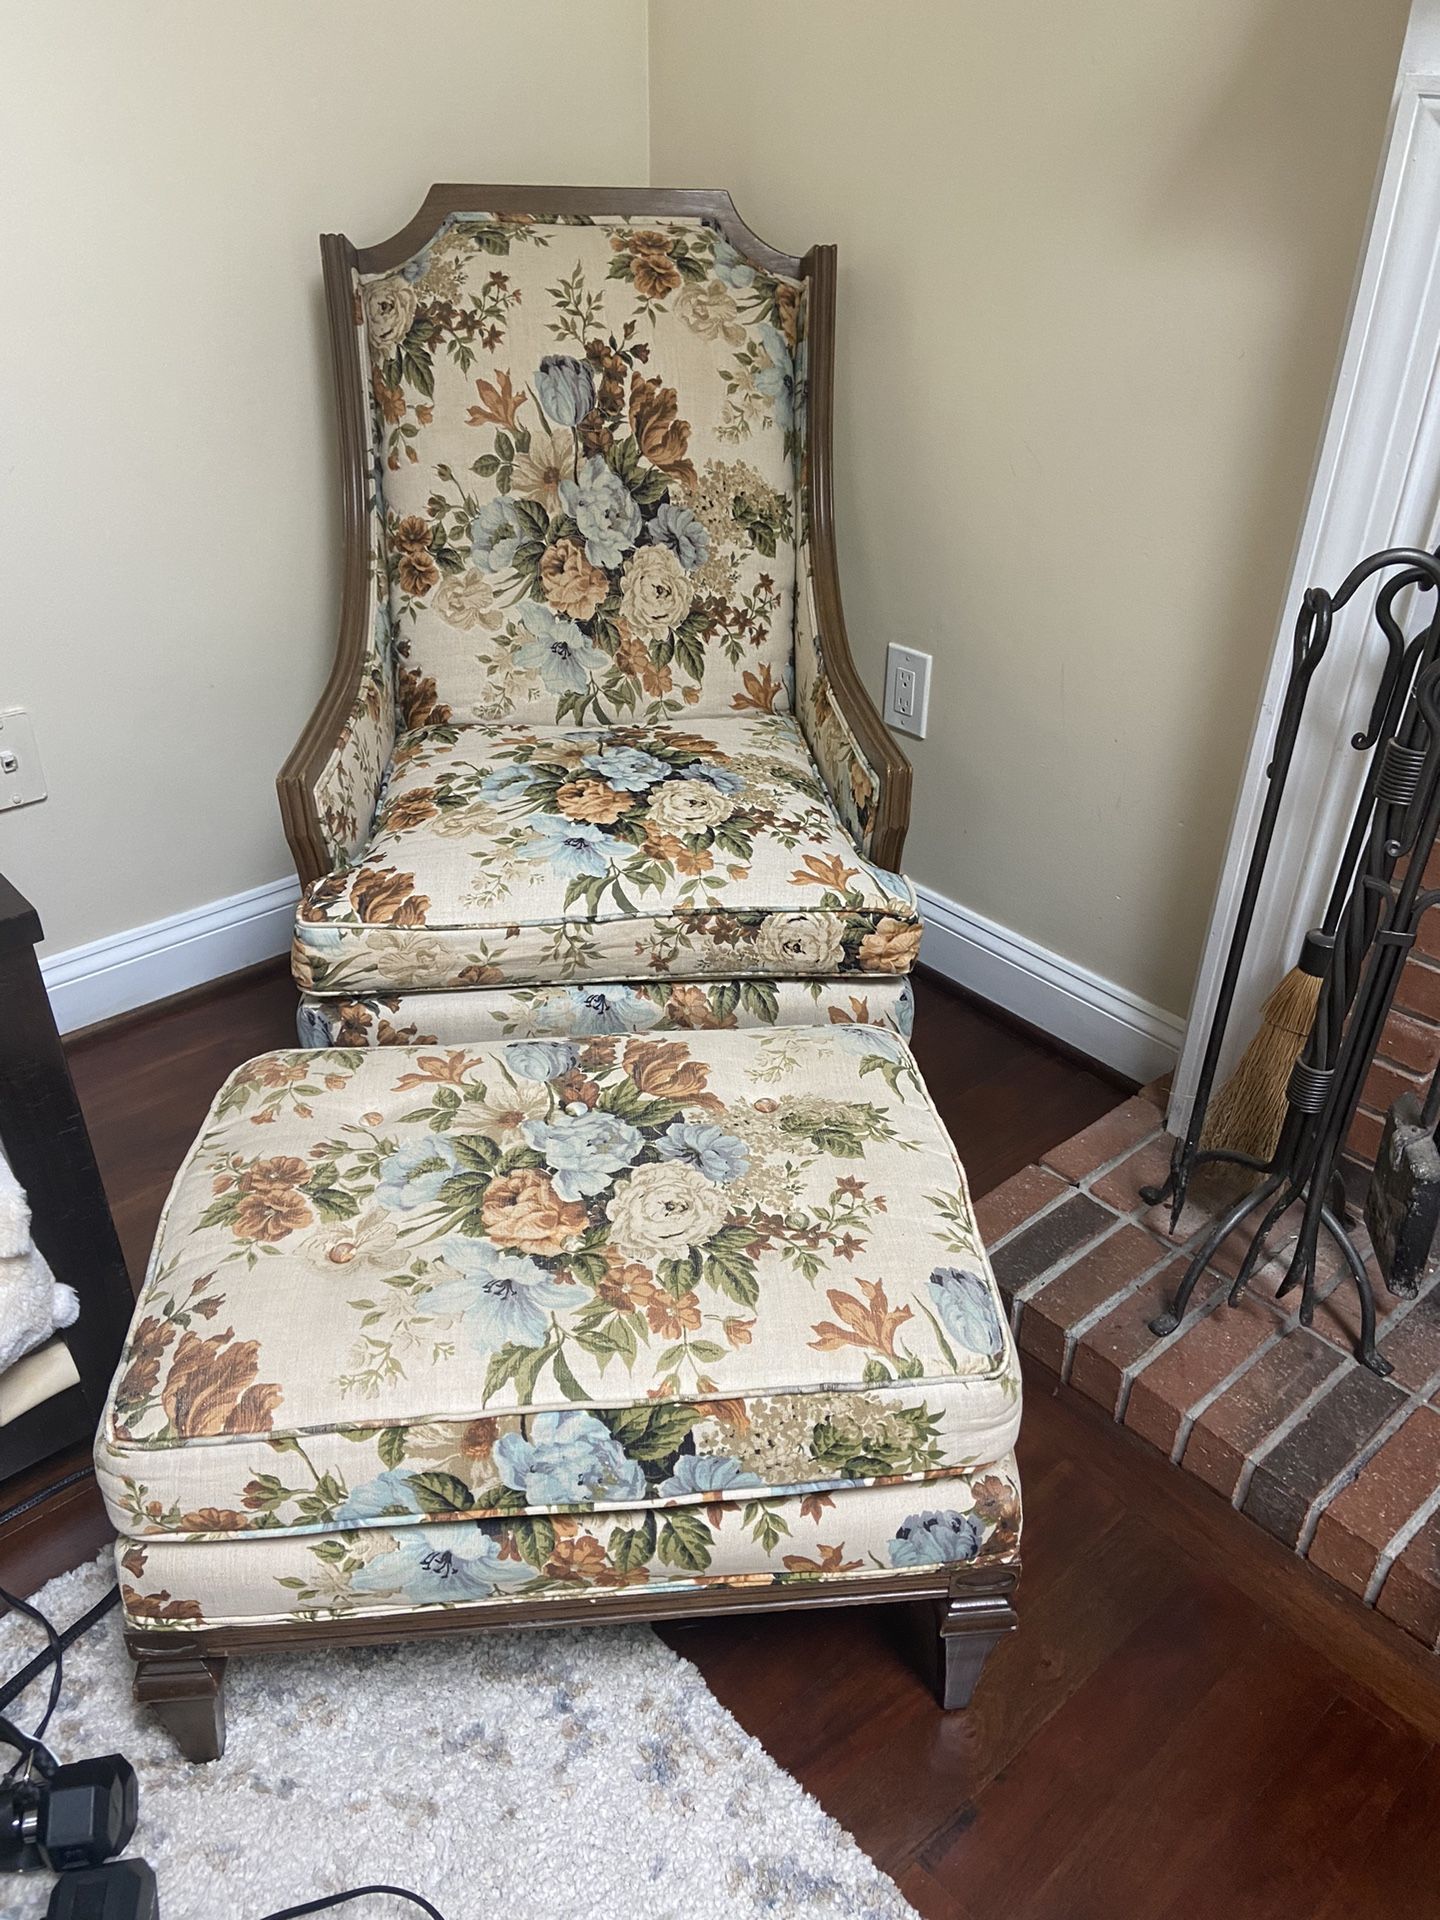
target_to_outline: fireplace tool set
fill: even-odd
[[[1354,568],[1334,595],[1313,587],[1303,597],[1262,808],[1186,1132],[1176,1143],[1166,1182],[1143,1193],[1152,1205],[1170,1200],[1173,1231],[1194,1175],[1206,1163],[1226,1163],[1255,1175],[1255,1185],[1220,1214],[1197,1247],[1170,1307],[1150,1324],[1158,1336],[1177,1330],[1199,1278],[1224,1240],[1244,1226],[1250,1236],[1229,1294],[1235,1306],[1266,1255],[1267,1237],[1293,1206],[1302,1214],[1278,1296],[1300,1290],[1299,1320],[1309,1326],[1314,1312],[1320,1232],[1332,1239],[1357,1290],[1361,1316],[1356,1358],[1381,1375],[1391,1370],[1375,1347],[1375,1304],[1366,1264],[1349,1231],[1340,1155],[1421,917],[1440,895],[1424,887],[1425,865],[1440,828],[1440,557],[1401,547],[1372,555]],[[1350,746],[1371,756],[1324,919],[1306,935],[1299,967],[1321,982],[1314,1021],[1286,1088],[1286,1115],[1270,1159],[1200,1145],[1242,963],[1311,682],[1330,644],[1333,619],[1369,580],[1386,573],[1373,609],[1386,648],[1368,722]],[[1407,639],[1395,603],[1413,589],[1425,623]]]

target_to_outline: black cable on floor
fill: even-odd
[[[10,1705],[53,1660],[58,1660],[69,1647],[87,1632],[118,1604],[120,1597],[118,1586],[112,1586],[101,1599],[67,1627],[57,1632],[54,1640],[0,1687],[0,1714]]]
[[[264,1917],[264,1920],[296,1920],[296,1917],[322,1911],[356,1899],[376,1895],[387,1895],[410,1901],[434,1920],[445,1920],[444,1916],[426,1899],[410,1890],[386,1884],[377,1884],[350,1890],[302,1904],[291,1906]]]

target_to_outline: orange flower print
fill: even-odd
[[[561,1200],[548,1177],[537,1169],[527,1168],[496,1177],[487,1188],[480,1207],[486,1236],[496,1245],[534,1255],[555,1255],[572,1246],[588,1227],[588,1215],[582,1203]]]
[[[529,396],[523,389],[517,396],[508,370],[495,368],[495,383],[477,377],[476,385],[481,405],[469,407],[466,424],[475,425],[493,424],[513,432],[517,425],[519,412]]]
[[[435,803],[436,791],[435,787],[423,787],[395,796],[386,806],[378,826],[381,832],[402,832],[420,825],[436,815],[438,809]]]
[[[820,885],[844,893],[848,888],[849,881],[858,874],[859,869],[845,864],[839,855],[832,854],[823,857],[813,854],[803,855],[801,868],[792,873],[791,880],[794,885]]]
[[[203,1625],[204,1617],[199,1603],[193,1600],[176,1601],[166,1589],[152,1595],[143,1595],[126,1583],[122,1589],[126,1618],[134,1620],[165,1624],[182,1621]]]
[[[922,931],[918,924],[902,921],[888,916],[881,919],[875,930],[862,939],[859,951],[862,970],[885,973],[902,973],[908,971],[915,959],[921,943]]]
[[[895,1358],[895,1336],[901,1326],[914,1316],[909,1305],[891,1308],[882,1281],[871,1282],[857,1276],[856,1284],[864,1297],[863,1301],[836,1289],[827,1290],[827,1299],[842,1325],[827,1321],[815,1324],[814,1331],[820,1337],[808,1343],[813,1349],[827,1351],[853,1346]]]
[[[722,1017],[714,1011],[706,991],[699,986],[675,986],[670,992],[666,1007],[667,1022],[675,1028],[697,1030],[732,1028],[737,1024],[734,1012]]]
[[[635,373],[631,382],[629,413],[633,432],[642,454],[656,467],[689,488],[697,485],[697,472],[687,456],[690,426],[678,418],[676,390],[662,385],[658,378],[648,380]]]
[[[567,817],[596,824],[611,824],[634,805],[635,796],[615,789],[598,778],[591,777],[561,785],[556,794],[556,805]]]
[[[763,663],[758,672],[747,669],[741,673],[742,691],[732,694],[731,706],[738,711],[754,710],[773,713],[784,690],[784,683],[774,677],[768,663]]]
[[[647,299],[660,299],[681,284],[681,274],[671,255],[673,244],[670,236],[655,230],[639,230],[626,234],[612,236],[612,247],[617,251],[630,252],[630,273],[638,292]]]
[[[867,1000],[851,995],[849,999],[849,1010],[834,1005],[829,1009],[828,1016],[830,1024],[872,1024],[872,1017]]]
[[[843,1545],[828,1545],[821,1543],[819,1547],[819,1559],[793,1554],[783,1555],[783,1563],[788,1572],[815,1576],[860,1570],[864,1563],[860,1560],[846,1561],[843,1557]]]
[[[117,1412],[141,1407],[158,1385],[161,1361],[176,1332],[175,1324],[152,1315],[141,1320],[131,1333],[128,1344],[129,1363],[115,1390],[115,1405]]]
[[[232,1224],[236,1237],[265,1243],[274,1243],[311,1224],[313,1217],[311,1208],[301,1193],[292,1186],[264,1187],[244,1195],[237,1205]]]
[[[544,1569],[545,1575],[550,1578],[595,1584],[607,1570],[606,1553],[600,1542],[591,1535],[586,1534],[558,1541]]]
[[[430,904],[428,897],[415,892],[414,874],[383,868],[363,868],[351,878],[349,892],[351,905],[364,923],[398,926],[425,924],[425,916]]]
[[[697,1331],[703,1322],[697,1294],[688,1291],[677,1300],[662,1288],[653,1287],[644,1302],[644,1308],[651,1331],[662,1338],[672,1341],[682,1338],[685,1333]]]
[[[396,580],[405,593],[418,597],[427,593],[439,580],[439,568],[429,551],[402,547],[395,557]]]
[[[622,633],[616,653],[617,664],[624,673],[639,680],[644,691],[656,697],[661,697],[670,691],[673,685],[673,676],[669,667],[658,665],[653,661],[643,640],[632,634],[627,629]]]
[[[270,1431],[272,1414],[282,1397],[279,1385],[257,1382],[259,1345],[255,1340],[235,1342],[233,1328],[206,1339],[187,1329],[174,1352],[160,1397],[176,1437],[193,1438],[222,1434]]]
[[[431,528],[429,522],[419,515],[406,515],[399,520],[393,538],[393,545],[400,549],[416,549],[428,551],[431,537]]]
[[[540,562],[540,581],[546,602],[558,613],[569,619],[581,621],[591,618],[608,594],[610,583],[607,575],[589,562],[580,546],[570,539],[560,539],[545,549]]]
[[[624,1066],[639,1091],[662,1097],[685,1100],[704,1093],[708,1080],[708,1064],[691,1059],[686,1043],[635,1039],[626,1042],[623,1056]]]

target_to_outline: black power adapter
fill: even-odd
[[[132,1858],[62,1874],[53,1888],[45,1920],[159,1920],[157,1881],[154,1871],[144,1859]]]

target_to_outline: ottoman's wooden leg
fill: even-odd
[[[136,1702],[152,1707],[187,1759],[197,1762],[219,1759],[225,1746],[223,1687],[227,1662],[223,1656],[182,1653],[174,1655],[145,1655],[136,1660],[133,1691]]]
[[[940,1655],[937,1691],[942,1707],[948,1710],[969,1706],[987,1657],[1001,1639],[1017,1625],[1017,1616],[1010,1599],[1018,1579],[1018,1568],[1001,1568],[953,1593],[949,1600],[935,1603]]]

